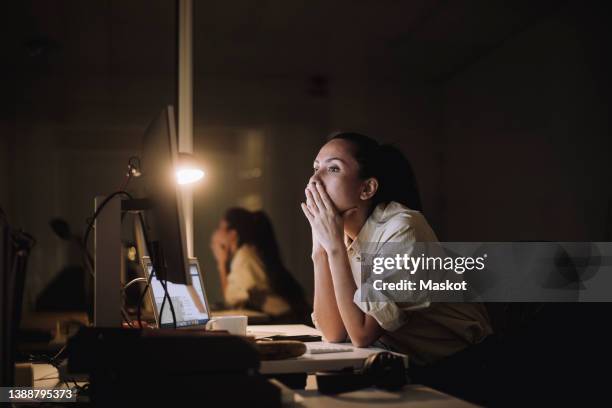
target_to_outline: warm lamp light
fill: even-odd
[[[179,153],[179,164],[178,169],[176,172],[177,183],[180,185],[190,184],[198,181],[203,178],[205,174],[195,159],[192,154],[186,153]]]

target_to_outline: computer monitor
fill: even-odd
[[[191,284],[191,278],[187,251],[185,225],[181,192],[178,187],[176,179],[176,171],[178,163],[178,151],[174,110],[172,106],[166,106],[148,127],[144,135],[141,162],[141,170],[143,178],[145,197],[150,199],[153,205],[152,209],[145,212],[149,240],[152,253],[148,254],[154,261],[157,276],[174,283],[181,284]]]
[[[185,328],[202,326],[206,324],[210,317],[206,293],[197,259],[191,258],[189,262],[192,285],[177,284],[170,282],[167,283],[167,291],[174,308],[177,328]],[[151,280],[151,290],[149,291],[152,302],[156,320],[160,328],[169,328],[173,327],[173,319],[168,302],[166,301],[164,308],[160,315],[165,292],[160,281],[154,277]],[[147,278],[151,275],[152,268],[151,262],[149,257],[143,257],[143,268]]]

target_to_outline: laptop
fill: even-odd
[[[166,282],[168,293],[172,302],[176,318],[176,327],[182,329],[203,329],[210,318],[210,311],[199,265],[197,258],[189,258],[189,268],[192,285],[177,284],[170,282]],[[173,320],[169,302],[166,300],[161,317],[160,312],[165,293],[164,288],[155,275],[151,280],[151,286],[149,293],[153,306],[154,314],[158,328],[174,328]],[[143,257],[142,260],[145,276],[148,280],[153,268],[150,257]]]

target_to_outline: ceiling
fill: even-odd
[[[281,76],[375,76],[410,77],[428,81],[443,81],[540,18],[554,12],[562,2],[547,0],[518,0],[514,1],[470,0],[446,1],[437,0],[321,1],[286,1],[274,0],[213,2],[196,0],[194,6],[194,58],[196,75],[239,77]],[[12,56],[13,67],[22,75],[127,76],[153,76],[173,73],[175,68],[176,29],[176,4],[170,0],[137,0],[59,1],[35,0],[16,4],[11,24],[13,36],[3,40]]]

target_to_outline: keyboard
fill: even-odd
[[[319,344],[315,345],[308,346],[308,352],[311,354],[337,353],[340,352],[348,352],[353,351],[352,347],[333,344]]]

